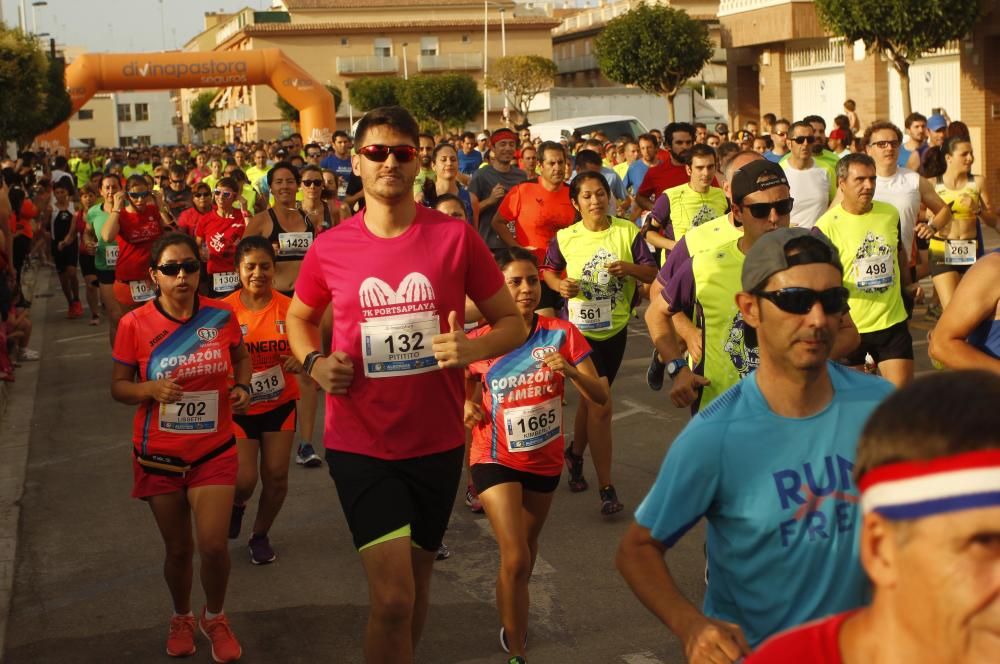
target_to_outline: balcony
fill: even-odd
[[[794,40],[826,38],[826,33],[819,21],[814,2],[810,0],[720,0],[718,16],[721,24],[722,46],[726,48],[738,48],[768,44],[786,44]]]
[[[575,32],[606,24],[610,20],[625,13],[638,4],[638,1],[626,0],[598,7],[587,9],[566,18],[561,25],[552,30],[552,34],[556,36]]]
[[[586,55],[557,60],[555,60],[560,74],[599,69],[595,54]]]
[[[450,71],[460,71],[481,70],[483,63],[483,54],[479,52],[472,52],[468,53],[456,53],[433,55],[418,55],[418,71],[423,72]]]
[[[795,3],[807,3],[812,4],[813,0],[720,0],[718,12],[719,19],[726,16]]]
[[[395,73],[399,72],[399,60],[397,56],[344,56],[336,58],[336,72],[341,75]]]

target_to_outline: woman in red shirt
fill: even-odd
[[[177,220],[178,230],[194,238],[197,225],[201,219],[213,211],[213,197],[212,190],[206,183],[199,183],[193,187],[193,191],[192,196],[193,206],[183,211],[179,216]]]
[[[241,195],[239,186],[233,178],[223,177],[216,185],[213,194],[216,205],[215,210],[204,215],[199,221],[195,231],[195,236],[202,258],[207,262],[207,270],[210,280],[208,293],[210,297],[224,297],[241,287],[235,264],[236,247],[246,230],[246,218],[243,210],[247,209],[246,199]],[[241,209],[235,209],[234,204],[237,200],[241,201]]]

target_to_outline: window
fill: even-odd
[[[128,104],[117,104],[117,116],[119,122],[128,122],[132,120],[131,111],[131,106]]]
[[[463,34],[461,37],[461,42],[464,43],[469,43],[470,41],[470,36],[467,34]]]
[[[383,57],[387,57],[391,56],[392,46],[392,42],[390,38],[376,38],[374,41],[374,55]]]
[[[82,109],[78,111],[77,118],[79,120],[92,120],[94,117],[94,111],[91,109]]]
[[[96,146],[96,138],[79,138],[78,140],[83,143],[92,148]]]
[[[119,136],[119,147],[127,148],[133,145],[134,141],[133,137],[129,136]]]
[[[425,56],[434,56],[438,55],[439,46],[437,37],[421,37],[420,42],[420,55]]]
[[[140,135],[135,138],[135,144],[140,146],[147,147],[151,146],[151,135]]]
[[[340,40],[340,45],[343,46],[348,46],[349,44],[349,39],[346,37],[341,37]]]
[[[135,121],[149,121],[149,112],[147,103],[137,103],[134,105],[135,109]]]

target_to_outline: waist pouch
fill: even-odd
[[[206,454],[189,463],[178,457],[162,454],[142,454],[133,447],[133,453],[138,463],[146,473],[170,477],[181,478],[196,467],[220,455],[235,446],[236,441],[234,437]]]

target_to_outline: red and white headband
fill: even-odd
[[[1000,506],[1000,450],[985,450],[960,454],[928,461],[910,461],[888,464],[867,472],[859,481],[862,511],[866,513],[874,511],[891,520],[906,520],[961,510]]]

